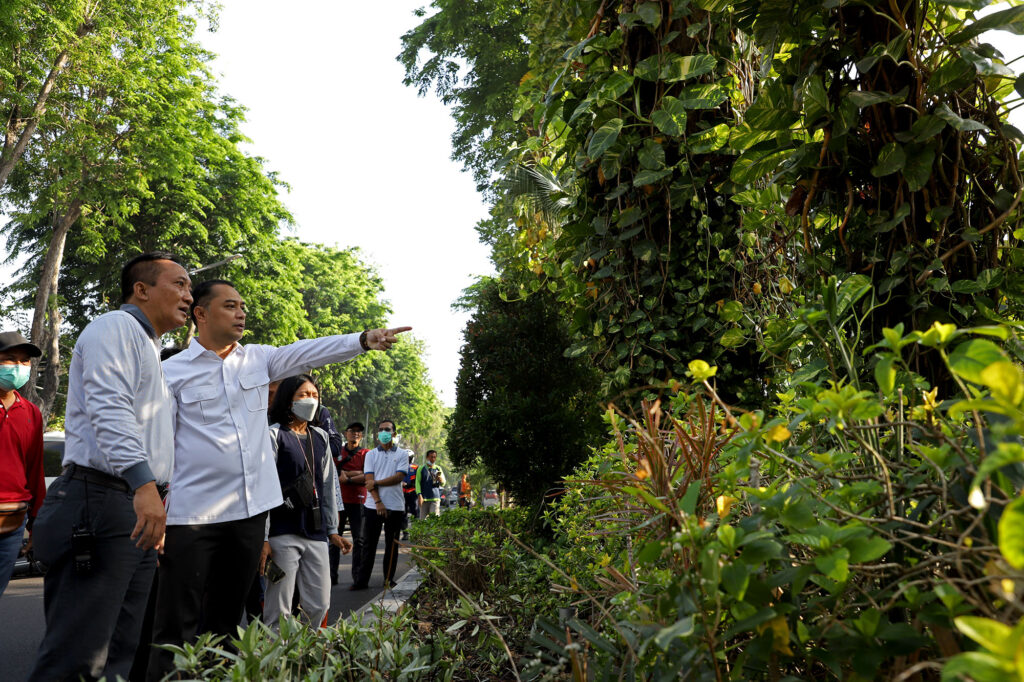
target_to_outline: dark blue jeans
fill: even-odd
[[[51,485],[33,528],[33,546],[36,559],[48,567],[44,580],[44,604],[46,631],[29,681],[49,682],[64,680],[128,677],[139,640],[142,623],[156,568],[156,551],[139,549],[129,537],[137,521],[133,506],[133,494],[70,478],[65,474]],[[77,526],[88,529],[95,536],[91,571],[76,571],[72,545],[72,531]]]
[[[17,530],[8,533],[0,534],[0,597],[3,594],[11,576],[23,541],[25,526],[24,520]]]

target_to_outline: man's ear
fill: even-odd
[[[133,297],[141,301],[149,301],[148,290],[148,285],[141,281],[136,281],[133,285]]]
[[[207,310],[202,306],[196,305],[193,310],[194,320],[197,325],[201,321],[205,321]]]

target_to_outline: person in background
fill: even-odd
[[[137,648],[142,621],[164,535],[166,516],[161,494],[172,475],[174,461],[173,398],[166,385],[159,357],[159,337],[185,324],[192,299],[189,275],[174,255],[159,252],[140,255],[127,263],[121,272],[122,309],[103,314],[87,325],[74,346],[68,374],[64,472],[50,487],[33,532],[34,556],[48,568],[43,582],[46,629],[30,679],[34,682],[127,677]]]
[[[416,478],[416,492],[420,506],[420,519],[425,518],[430,515],[440,515],[440,498],[443,491],[443,486],[448,485],[442,468],[436,465],[437,455],[436,450],[428,450],[425,457],[425,464],[418,468]]]
[[[387,350],[407,328],[369,330],[359,333],[301,340],[281,347],[239,343],[246,330],[246,304],[233,284],[225,280],[210,280],[195,286],[191,313],[198,333],[183,352],[166,361],[163,366],[174,403],[174,484],[167,498],[167,535],[165,553],[160,562],[160,577],[154,626],[154,645],[178,645],[195,640],[200,627],[215,634],[234,635],[258,569],[268,511],[283,502],[267,422],[268,384],[311,368],[346,361],[368,350]],[[154,649],[146,678],[155,682],[173,669],[173,654],[164,649]]]
[[[328,542],[346,554],[352,549],[352,544],[337,533],[338,501],[335,495],[337,477],[327,433],[311,423],[320,407],[318,387],[312,377],[304,374],[284,379],[270,408],[271,432],[276,448],[276,465],[284,503],[270,511],[268,536],[260,556],[260,573],[265,574],[267,560],[271,559],[284,573],[268,583],[264,608],[264,620],[276,628],[280,615],[292,613],[292,599],[298,583],[302,613],[308,624],[315,626],[325,621],[330,601]]]
[[[406,541],[409,539],[408,530],[413,521],[419,517],[419,511],[418,498],[416,490],[416,477],[419,465],[415,463],[415,453],[409,450],[409,469],[406,477],[403,482],[403,493],[405,504],[405,517],[403,520],[402,533],[401,540]]]
[[[361,446],[365,428],[361,422],[350,423],[344,432],[345,442],[336,461],[336,467],[338,471],[343,507],[340,511],[339,524],[339,534],[343,533],[346,522],[349,526],[353,545],[351,573],[354,584],[356,582],[364,546],[363,537],[363,507],[366,496],[365,479],[363,471],[365,454],[369,451]],[[330,551],[332,584],[337,584],[340,558],[340,551],[332,545]]]
[[[395,445],[394,440],[397,430],[393,419],[384,419],[379,422],[377,436],[378,446],[366,454],[364,469],[367,497],[364,513],[364,551],[360,563],[359,575],[352,589],[367,589],[373,568],[377,548],[382,528],[385,534],[384,571],[384,587],[393,587],[398,557],[398,541],[405,512],[405,507],[401,484],[408,471],[408,452]]]
[[[31,358],[41,356],[41,350],[15,331],[0,332],[0,597],[4,593],[19,555],[31,549],[31,535],[28,544],[22,551],[23,539],[26,527],[31,531],[33,522],[44,500],[46,491],[43,467],[43,426],[40,410],[17,392],[28,381],[31,370]]]
[[[458,498],[459,507],[464,508],[469,508],[471,505],[471,486],[466,474],[462,474],[459,485]]]

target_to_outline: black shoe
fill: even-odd
[[[356,591],[369,589],[367,584],[360,584],[354,583],[347,588],[351,591]]]
[[[388,588],[392,588],[396,587],[398,583],[397,582],[393,580],[388,580],[390,581],[385,581],[384,586]]]

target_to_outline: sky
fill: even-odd
[[[453,406],[466,313],[452,311],[451,304],[477,276],[493,274],[487,247],[480,243],[474,225],[487,214],[472,177],[450,158],[453,123],[447,108],[432,95],[419,98],[416,89],[402,85],[404,70],[396,60],[401,48],[400,37],[420,21],[412,12],[430,0],[390,0],[368,3],[332,0],[224,0],[216,33],[201,32],[203,45],[218,56],[210,68],[218,75],[220,90],[250,109],[243,130],[252,141],[245,151],[266,159],[266,166],[292,187],[282,198],[296,220],[294,235],[302,240],[344,248],[359,247],[365,261],[379,269],[393,312],[389,326],[412,326],[414,335],[426,343],[426,361],[432,382],[445,405]]]

